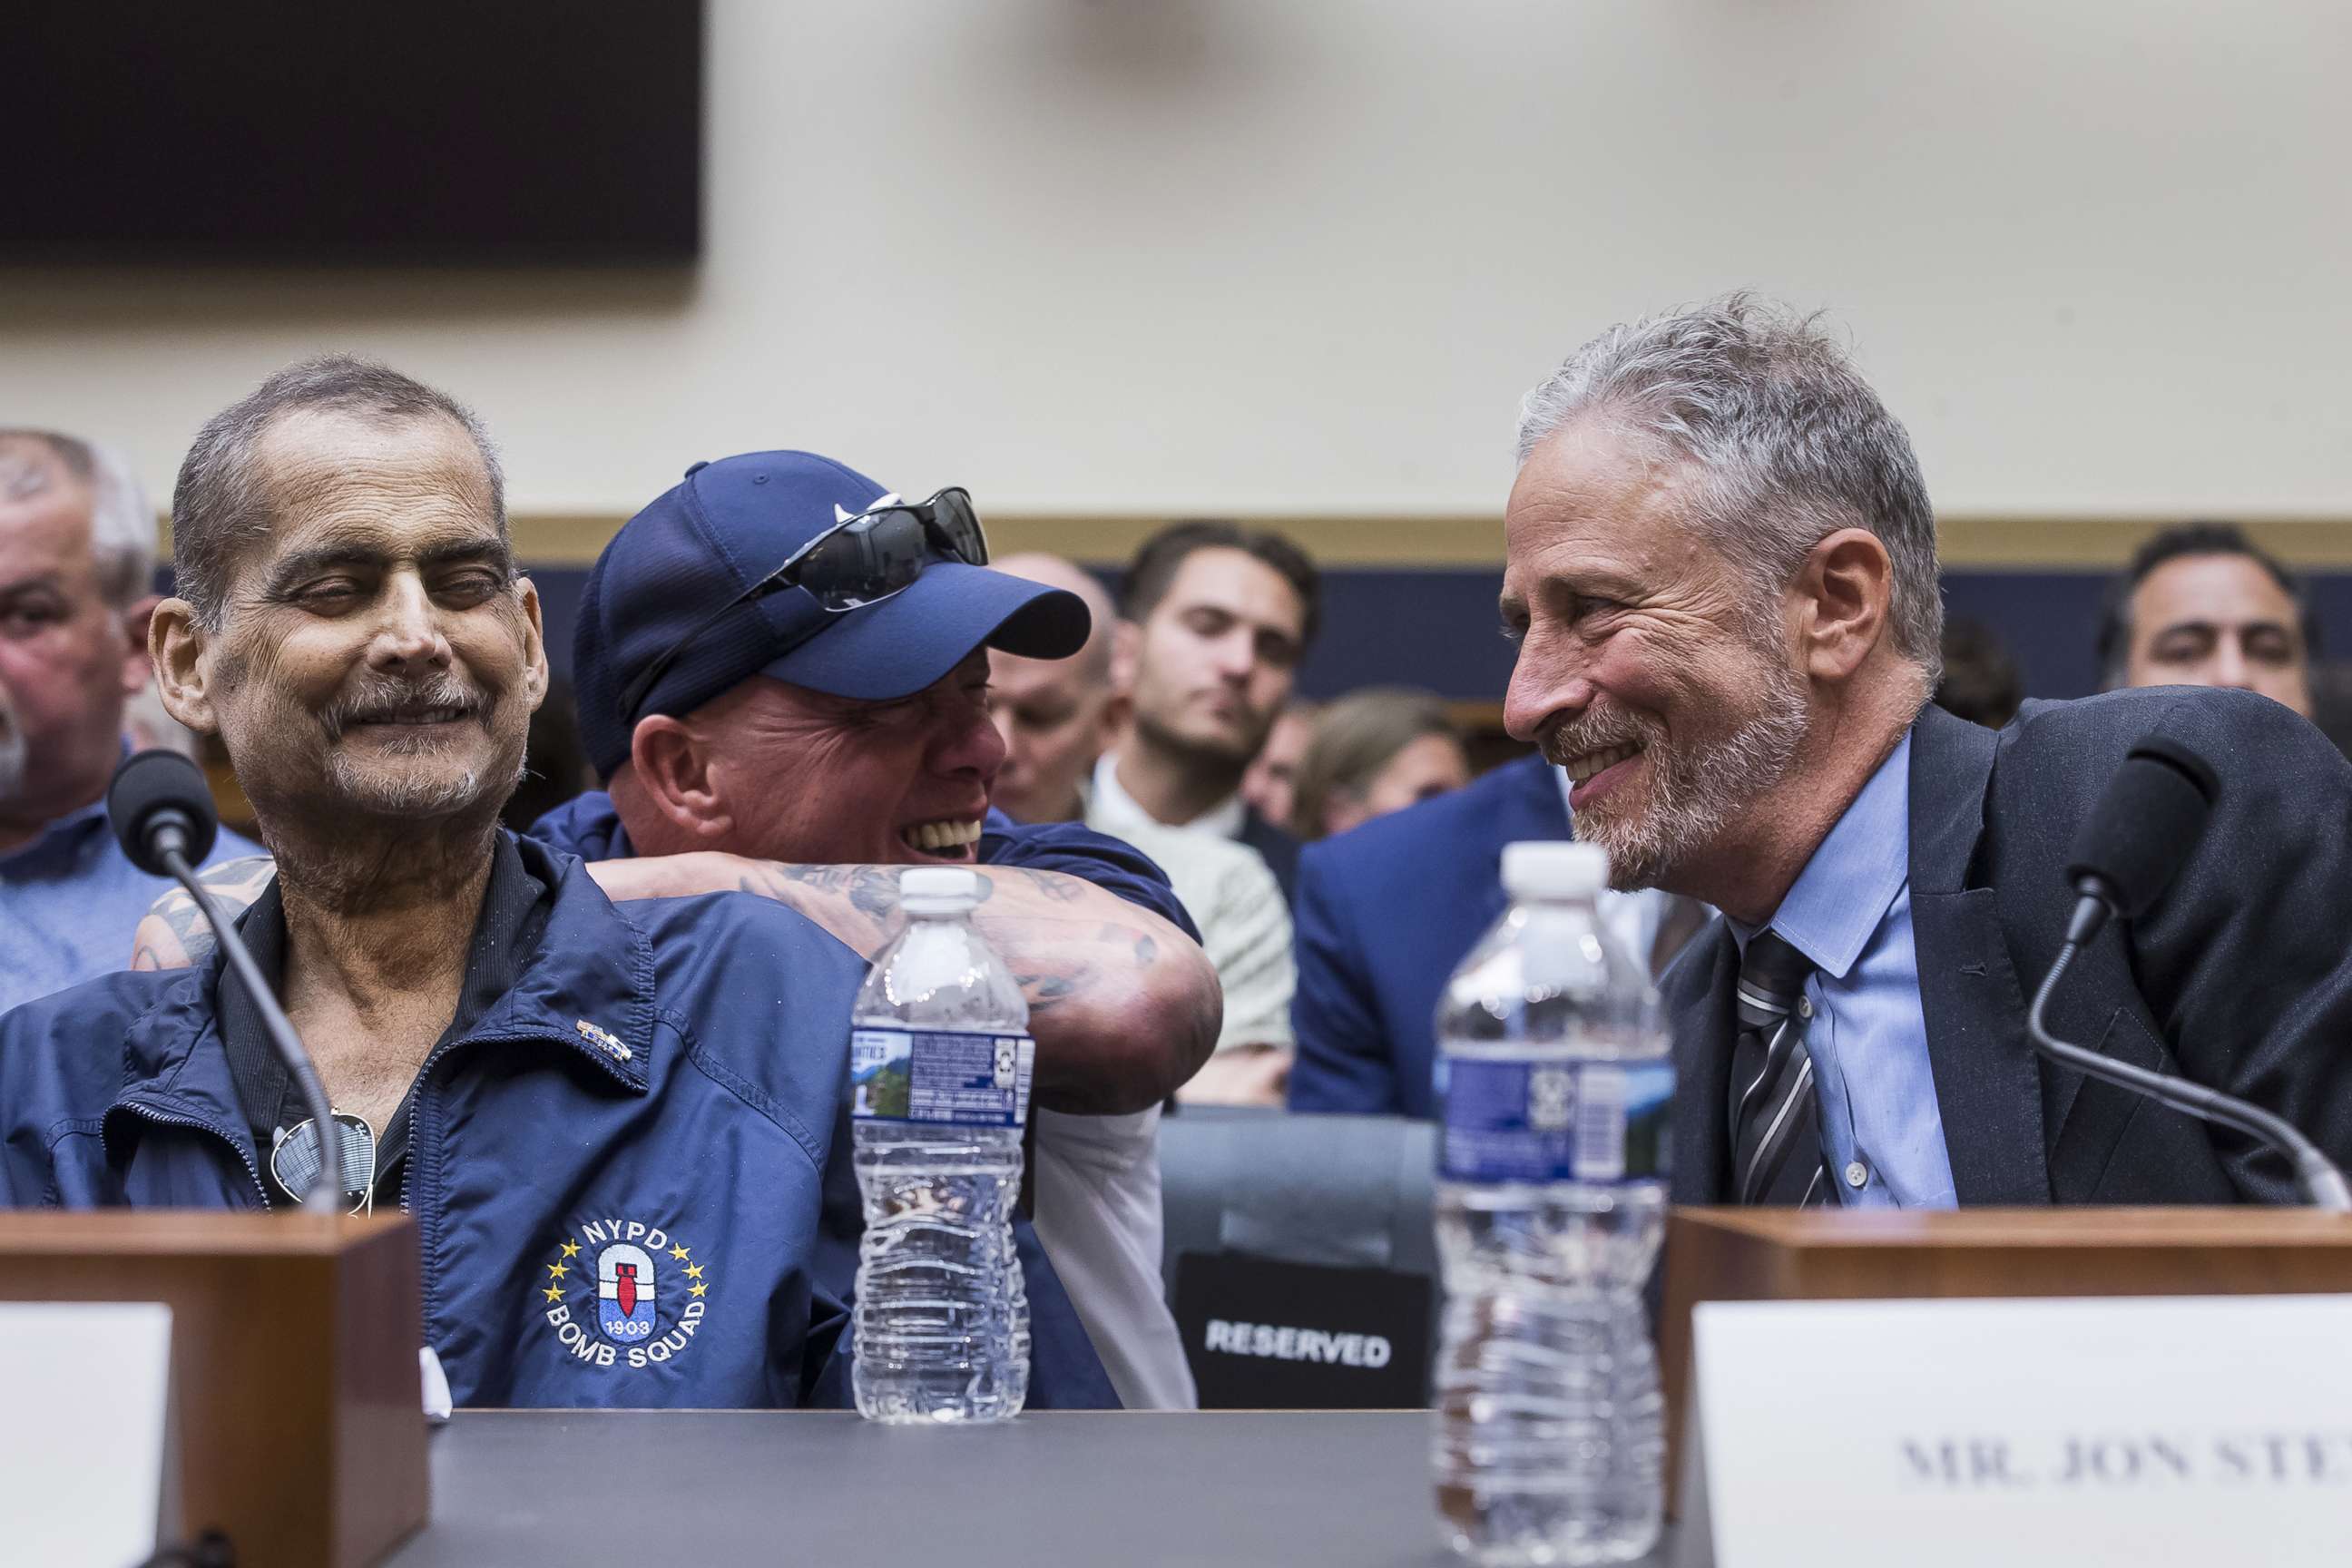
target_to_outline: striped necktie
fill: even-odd
[[[1814,967],[1804,955],[1768,928],[1748,942],[1738,976],[1736,1004],[1739,1026],[1734,1046],[1729,1089],[1734,1202],[1743,1205],[1815,1206],[1824,1202],[1834,1186],[1825,1179],[1812,1062],[1803,1042],[1803,1017],[1798,1015],[1803,986]]]

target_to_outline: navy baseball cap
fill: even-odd
[[[694,464],[680,482],[629,520],[602,552],[587,579],[575,633],[572,673],[583,743],[600,777],[609,779],[629,756],[635,722],[650,713],[686,714],[756,674],[851,700],[892,700],[921,691],[982,646],[1040,659],[1070,657],[1087,643],[1091,618],[1082,600],[1069,593],[940,555],[898,594],[852,609],[828,610],[798,586],[740,600],[809,542],[885,498],[884,487],[830,458],[785,449]],[[629,711],[622,710],[627,694],[674,649],[668,667]]]

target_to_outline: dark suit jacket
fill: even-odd
[[[1306,847],[1293,909],[1298,977],[1292,1010],[1297,1053],[1287,1092],[1294,1110],[1433,1115],[1434,1014],[1450,972],[1506,906],[1499,879],[1501,849],[1511,841],[1570,837],[1570,823],[1556,775],[1540,757],[1531,756],[1496,768],[1464,788],[1364,824],[1349,833]]]
[[[2118,692],[2072,703],[2033,703],[1998,734],[1928,708],[1915,723],[1910,764],[1910,888],[1920,989],[1937,1102],[1958,1195],[1963,1205],[2293,1203],[2288,1167],[2242,1137],[2041,1061],[2025,1037],[2026,1005],[2061,943],[2075,898],[2064,872],[2074,836],[2134,742],[2158,730],[2184,740],[2215,765],[2222,783],[2210,824],[2178,881],[2142,920],[2112,922],[2072,968],[2048,1015],[2053,1033],[2116,1058],[2244,1096],[2298,1125],[2341,1164],[2352,1161],[2352,769],[2312,725],[2270,700],[2246,693],[2172,688]],[[1736,947],[1720,920],[1692,944],[1664,984],[1678,1064],[1673,1194],[1681,1203],[1723,1202]]]

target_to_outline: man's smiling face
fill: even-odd
[[[825,695],[763,676],[753,677],[698,710],[687,721],[710,752],[709,784],[732,824],[725,837],[705,847],[787,863],[971,864],[993,781],[1005,755],[1004,742],[989,715],[989,654],[977,648],[940,680],[908,697],[892,701],[864,701]]]
[[[1807,726],[1807,686],[1786,647],[1779,599],[1765,600],[1685,516],[1689,500],[1684,470],[1652,460],[1601,414],[1574,420],[1535,449],[1522,468],[1507,509],[1507,569],[1500,612],[1519,649],[1506,704],[1507,727],[1569,772],[1577,835],[1607,849],[1616,887],[1656,886],[1685,856],[1712,847],[1754,798],[1789,772]]]
[[[436,816],[497,810],[519,777],[529,720],[546,687],[536,592],[515,574],[480,454],[464,429],[437,416],[381,422],[338,411],[302,411],[275,420],[255,447],[273,527],[236,560],[219,631],[203,633],[204,711],[183,716],[218,729],[265,825],[272,812]]]

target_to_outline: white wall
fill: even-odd
[[[161,494],[194,426],[288,357],[333,345],[377,353],[478,404],[507,447],[520,510],[626,513],[696,458],[770,444],[816,446],[912,491],[961,481],[997,511],[1493,512],[1506,489],[1515,400],[1552,362],[1610,321],[1745,283],[1833,310],[1920,447],[1940,509],[1954,514],[2352,514],[2351,9],[2338,0],[2196,5],[2154,0],[1540,0],[1489,4],[1351,0],[996,0],[975,4],[711,1],[709,253],[693,276],[0,274],[0,417],[80,429],[124,444]]]

